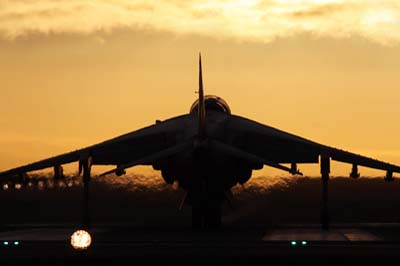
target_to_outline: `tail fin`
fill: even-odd
[[[203,84],[202,75],[202,70],[201,53],[199,53],[199,89],[198,93],[199,97],[198,102],[198,117],[199,123],[198,132],[200,137],[204,137],[205,135],[205,129],[206,123],[205,119],[206,119],[205,105],[204,98]]]

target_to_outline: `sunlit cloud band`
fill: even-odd
[[[254,41],[269,42],[279,37],[286,37],[301,33],[310,33],[316,36],[340,38],[344,38],[357,35],[382,44],[397,44],[400,40],[400,2],[396,0],[294,0],[290,1],[278,0],[173,0],[130,0],[72,0],[2,0],[0,4],[0,38],[5,39],[13,39],[33,33],[58,33],[89,34],[100,31],[109,32],[116,29],[142,29],[167,31],[179,34],[198,34],[220,38],[232,38],[242,41]]]

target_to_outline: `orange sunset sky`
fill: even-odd
[[[171,117],[186,113],[197,96],[198,76],[198,51],[202,52],[205,94],[215,94],[227,100],[233,113],[321,143],[400,165],[400,2],[396,0],[367,1],[311,0],[181,1],[67,0],[51,1],[17,0],[7,1],[1,0],[0,6],[0,171],[90,145]],[[332,165],[331,175],[349,174],[351,166],[337,163]],[[318,175],[318,165],[300,166],[305,175]],[[384,172],[360,168],[363,175],[384,175]],[[286,174],[264,167],[265,174]]]

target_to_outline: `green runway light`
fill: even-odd
[[[304,246],[308,244],[307,241],[303,241],[300,243]]]
[[[294,246],[298,245],[297,244],[297,242],[295,241],[291,241],[291,245]]]
[[[17,246],[20,244],[19,241],[14,241],[14,245]]]
[[[7,241],[3,241],[3,245],[7,245],[6,246],[10,243]]]

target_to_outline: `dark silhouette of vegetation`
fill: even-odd
[[[185,191],[166,184],[158,177],[154,177],[150,183],[141,183],[144,179],[149,180],[141,176],[131,176],[130,182],[111,183],[105,179],[98,179],[94,178],[91,187],[91,197],[90,201],[93,224],[114,223],[161,226],[176,225],[189,225],[191,220],[191,207],[186,205],[180,213],[178,207]],[[233,208],[224,203],[223,210],[223,224],[228,225],[238,225],[242,226],[263,225],[277,226],[285,224],[306,223],[318,224],[320,220],[321,196],[321,180],[317,178],[291,178],[287,177],[270,184],[255,181],[247,183],[244,187],[236,186],[233,190]],[[16,190],[10,182],[8,189],[0,192],[0,199],[2,203],[2,224],[13,224],[36,223],[44,224],[51,223],[80,224],[82,215],[82,201],[83,197],[82,184],[77,180],[66,179],[63,186],[56,182],[51,187],[44,185],[41,189],[37,186],[25,186]],[[399,222],[398,211],[400,207],[400,195],[396,181],[390,183],[384,182],[382,178],[364,178],[354,179],[338,177],[331,179],[329,186],[329,209],[333,223],[372,222]],[[42,182],[50,182],[48,178]],[[260,176],[258,180],[264,179]]]

